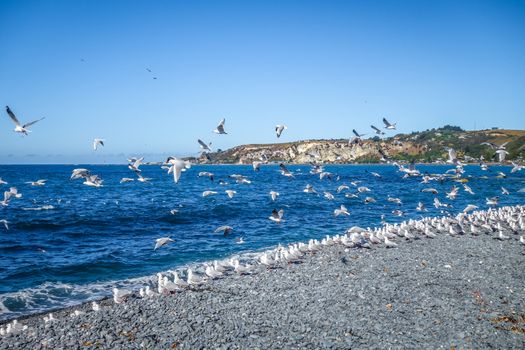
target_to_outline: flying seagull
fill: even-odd
[[[283,131],[287,129],[287,126],[285,125],[276,125],[275,130],[277,138],[279,138],[281,135]]]
[[[96,152],[98,145],[104,146],[104,141],[106,140],[102,139],[96,138],[93,141],[93,148]]]
[[[211,143],[207,144],[201,140],[199,139],[198,138],[198,142],[202,150],[202,152],[212,152],[211,145]]]
[[[174,240],[169,237],[163,237],[155,240],[156,244],[155,242],[154,250],[156,250],[161,247],[169,243],[174,242],[176,241]]]
[[[32,131],[28,130],[29,126],[30,126],[46,118],[44,117],[36,120],[25,124],[21,126],[19,121],[15,115],[7,105],[6,107],[6,111],[11,119],[12,119],[16,126],[14,130],[16,132],[21,133],[25,135],[29,135],[27,134]]]
[[[360,137],[367,135],[365,134],[359,134],[354,128],[352,131],[354,135],[358,138],[362,138]]]
[[[284,210],[282,209],[278,211],[275,209],[273,209],[272,214],[269,218],[271,220],[277,223],[280,223],[281,221],[285,221],[282,218],[284,214]]]
[[[214,230],[215,233],[223,232],[223,235],[226,236],[233,230],[233,227],[225,225],[219,227]]]
[[[374,130],[377,135],[384,135],[385,133],[373,125],[370,125],[373,130]]]
[[[383,123],[385,124],[385,128],[391,130],[396,130],[396,123],[391,124],[388,120],[385,119],[387,118],[383,118]]]
[[[215,133],[218,134],[227,134],[224,129],[225,118],[223,118],[220,122],[216,129],[212,131]]]
[[[175,183],[178,183],[182,171],[185,171],[191,167],[191,163],[188,161],[181,160],[171,156],[169,157],[168,157],[165,163],[169,165],[168,174],[174,173],[173,174]]]

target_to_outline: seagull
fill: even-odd
[[[40,179],[36,181],[32,181],[26,182],[26,184],[30,184],[32,186],[44,186],[47,180],[41,179]]]
[[[283,131],[287,129],[287,126],[285,125],[276,125],[275,130],[277,138],[279,138],[281,135]]]
[[[187,284],[192,285],[199,285],[205,283],[206,281],[205,279],[194,274],[193,275],[193,271],[190,269],[188,269],[187,278]]]
[[[142,161],[144,160],[144,157],[140,157],[142,158],[134,158],[128,159],[129,165],[128,163],[128,168],[133,171],[136,172],[141,172],[140,168],[139,170],[140,165],[142,165]]]
[[[207,197],[213,195],[215,195],[219,192],[214,191],[206,190],[208,191],[204,191],[202,194],[202,197]]]
[[[173,173],[175,183],[178,183],[179,180],[181,175],[181,172],[185,171],[191,167],[191,163],[188,161],[181,160],[171,156],[169,157],[168,157],[165,163],[170,165],[169,169],[168,170],[168,174]]]
[[[14,130],[16,132],[26,135],[30,132],[32,131],[28,130],[29,126],[30,126],[46,118],[44,117],[36,120],[25,124],[24,125],[20,125],[20,123],[15,115],[7,105],[6,107],[6,111],[9,116],[15,124],[16,126]]]
[[[511,162],[511,163],[513,167],[511,170],[511,173],[514,173],[522,170],[525,169],[525,166],[523,165],[519,165],[513,162]]]
[[[209,181],[214,181],[214,174],[210,172],[204,171],[198,173],[198,177],[207,177],[211,180]]]
[[[339,209],[335,209],[334,212],[334,216],[345,215],[349,216],[350,215],[347,209],[344,205],[341,205]]]
[[[6,181],[1,178],[0,179],[0,185],[7,184],[8,184]]]
[[[231,232],[233,229],[233,227],[225,225],[223,226],[221,226],[215,229],[214,232],[215,233],[223,232],[223,235],[226,236],[231,233]]]
[[[417,207],[416,210],[419,211],[426,211],[424,212],[428,211],[425,206],[422,202],[419,202]]]
[[[93,148],[96,152],[98,145],[104,146],[104,141],[106,140],[102,139],[96,138],[93,141]]]
[[[0,219],[0,224],[1,222],[4,226],[6,230],[9,230],[8,221],[4,219],[2,219],[1,221]]]
[[[470,211],[474,210],[478,208],[478,206],[472,204],[468,204],[470,205],[467,205],[463,211],[463,213],[468,213]]]
[[[121,303],[127,299],[132,293],[131,291],[124,289],[113,288],[113,296],[114,302],[118,304]]]
[[[12,197],[17,198],[21,198],[22,196],[22,194],[18,193],[18,191],[16,187],[11,187],[9,190],[4,192],[4,200],[2,201],[0,201],[0,204],[4,206],[7,206]]]
[[[383,123],[385,124],[385,128],[391,130],[396,130],[396,123],[392,124],[385,118],[383,118]]]
[[[274,191],[270,191],[269,193],[271,197],[272,201],[275,201],[278,196],[280,195],[279,193]]]
[[[324,198],[328,199],[329,200],[333,200],[335,198],[330,192],[326,192],[325,190],[324,194]]]
[[[175,240],[174,240],[169,237],[163,237],[155,240],[155,243],[154,250],[156,250],[159,248],[172,242],[175,242]]]
[[[227,134],[227,132],[225,132],[224,127],[225,122],[225,118],[223,118],[220,122],[216,129],[213,130],[214,133],[219,134]]]
[[[509,195],[510,193],[506,188],[502,187],[501,186],[502,194],[505,195]]]
[[[394,242],[390,240],[389,239],[387,236],[384,236],[384,242],[386,247],[388,248],[392,248],[397,247],[397,244]]]
[[[358,138],[362,138],[360,137],[367,135],[365,134],[359,134],[354,128],[352,131],[354,135]]]
[[[260,171],[260,165],[264,163],[260,161],[253,161],[252,164],[253,170],[256,171]]]
[[[241,244],[245,243],[245,242],[243,237],[237,237],[236,240],[236,244]]]
[[[448,151],[448,155],[449,159],[448,158],[447,163],[457,164],[456,163],[458,162],[457,155],[456,151],[452,148],[448,148],[447,151]]]
[[[469,193],[473,195],[475,194],[471,188],[471,187],[466,184],[463,184],[464,190]]]
[[[374,130],[377,135],[385,135],[385,133],[373,125],[370,125],[373,130]]]
[[[495,196],[497,197],[487,198],[486,199],[486,203],[487,205],[496,206],[499,204],[499,197]]]
[[[282,175],[288,177],[293,177],[293,175],[286,167],[283,163],[280,163],[279,167]]]
[[[201,140],[199,139],[198,138],[198,142],[200,146],[200,147],[202,150],[202,152],[212,152],[211,145],[211,143],[207,144]]]
[[[225,192],[230,199],[234,197],[234,196],[237,192],[233,190],[226,190]]]
[[[273,209],[272,214],[269,218],[271,220],[277,223],[280,223],[285,220],[283,219],[282,218],[284,214],[284,210],[282,209],[278,211],[275,209]]]
[[[308,193],[317,193],[313,187],[312,185],[308,184],[307,184],[305,188],[304,187],[303,192]]]
[[[92,309],[95,313],[96,312],[100,311],[100,306],[97,302],[93,301],[92,304]]]
[[[496,152],[496,153],[498,157],[498,161],[501,163],[505,160],[506,156],[507,155],[510,153],[503,149],[498,149]]]
[[[120,182],[121,183],[131,182],[135,180],[133,178],[129,178],[125,177],[121,179]]]
[[[503,240],[507,240],[511,238],[509,236],[505,236],[501,230],[500,229],[498,236],[493,238],[496,238],[494,239]]]
[[[422,192],[429,192],[433,194],[438,194],[439,192],[434,188],[425,188],[419,191]]]

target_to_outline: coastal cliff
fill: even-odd
[[[250,144],[237,146],[226,150],[207,154],[196,161],[201,163],[236,164],[250,164],[255,161],[298,163],[316,162],[321,163],[358,163],[379,162],[383,159],[402,160],[412,160],[426,162],[433,162],[447,159],[447,148],[452,147],[458,152],[458,156],[467,161],[476,161],[482,156],[486,161],[490,161],[494,156],[495,152],[490,146],[480,144],[488,142],[498,146],[507,143],[505,147],[508,152],[507,160],[519,160],[525,157],[525,131],[496,129],[473,131],[466,131],[454,126],[445,127],[407,134],[400,134],[386,138],[355,139],[307,140],[283,143],[267,144]]]

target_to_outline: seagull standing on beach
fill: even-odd
[[[12,120],[15,124],[15,128],[14,131],[25,135],[28,135],[29,132],[32,132],[27,128],[32,125],[46,118],[44,117],[36,120],[25,124],[21,125],[19,121],[15,115],[12,111],[7,105],[6,107],[6,111],[8,115]]]
[[[223,118],[220,122],[216,129],[213,130],[214,133],[219,134],[227,134],[227,132],[225,132],[224,126],[225,122],[225,118]]]
[[[113,288],[113,299],[115,303],[119,304],[126,300],[132,293],[131,291],[124,289]]]

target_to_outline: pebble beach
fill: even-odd
[[[294,263],[282,264],[270,269],[259,264],[248,274],[230,273],[219,279],[178,292],[142,298],[135,294],[119,305],[109,298],[100,302],[100,311],[92,311],[90,304],[53,312],[55,321],[45,323],[40,314],[17,320],[28,329],[0,338],[0,349],[214,349],[345,349],[356,348],[391,349],[523,349],[525,345],[525,246],[518,240],[524,232],[507,232],[509,239],[497,240],[497,233],[484,231],[476,235],[468,234],[455,235],[441,234],[434,238],[418,237],[411,240],[398,240],[398,246],[390,250],[383,245],[374,245],[371,249],[351,248],[341,244],[323,246]],[[79,316],[70,316],[76,309]]]

